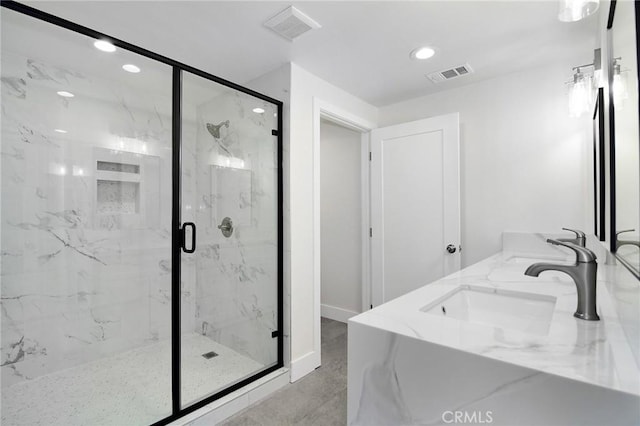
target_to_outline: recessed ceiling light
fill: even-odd
[[[132,64],[126,64],[121,67],[126,71],[132,73],[138,73],[141,71],[140,68]]]
[[[54,129],[55,132],[62,133],[67,133],[67,131],[63,129]]]
[[[422,47],[414,49],[410,54],[410,58],[415,59],[422,60],[430,58],[435,54],[435,50],[433,48],[427,47]]]
[[[60,96],[68,98],[71,98],[75,96],[74,94],[66,91],[59,91],[56,93]]]
[[[262,108],[257,107],[252,110],[254,113],[261,114],[265,112],[266,111]]]
[[[113,52],[117,49],[114,45],[107,41],[103,40],[99,40],[94,42],[94,46],[98,49],[105,52]]]

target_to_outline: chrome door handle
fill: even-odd
[[[451,244],[449,244],[446,248],[447,252],[451,254],[455,253],[457,249],[456,249],[455,245]]]
[[[229,238],[232,234],[234,229],[232,220],[228,217],[225,217],[220,225],[218,225],[218,229],[220,229],[223,235],[227,238]]]

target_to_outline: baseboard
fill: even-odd
[[[329,319],[345,323],[347,323],[349,318],[359,314],[358,312],[348,310],[328,305],[322,304],[321,307],[321,316]]]
[[[291,377],[291,382],[294,382],[305,376],[313,371],[320,366],[320,353],[312,351],[296,359],[291,361],[290,369]]]

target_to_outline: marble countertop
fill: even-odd
[[[355,322],[458,350],[536,370],[640,396],[640,371],[630,344],[619,319],[615,301],[609,290],[610,266],[598,258],[597,310],[601,321],[585,321],[573,317],[577,302],[575,283],[565,274],[553,271],[543,272],[538,278],[525,276],[524,271],[531,264],[544,258],[553,263],[571,263],[575,257],[568,249],[545,245],[545,236],[538,234],[527,234],[515,243],[505,242],[504,251],[455,273],[350,319]],[[442,315],[431,315],[420,310],[458,288],[466,285],[490,289],[508,290],[555,297],[556,301],[548,332],[535,334],[460,320]]]

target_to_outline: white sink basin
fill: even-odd
[[[566,257],[537,255],[532,256],[526,255],[514,255],[505,259],[502,266],[492,271],[488,276],[491,281],[502,282],[510,282],[515,281],[530,280],[531,278],[523,276],[525,271],[530,265],[536,263],[567,264],[572,264],[575,259],[575,255]],[[570,277],[564,273],[556,271],[545,271],[540,278],[536,278],[537,281],[543,280],[548,281],[550,280],[568,282],[572,281]]]
[[[500,290],[475,286],[464,285],[459,287],[421,309],[425,313],[432,315],[509,330],[516,330],[526,333],[547,336],[556,301],[556,297],[506,290]]]
[[[544,257],[540,256],[536,257],[521,256],[515,255],[505,259],[505,263],[510,264],[518,265],[522,264],[545,263],[570,263],[572,260],[565,257]]]

